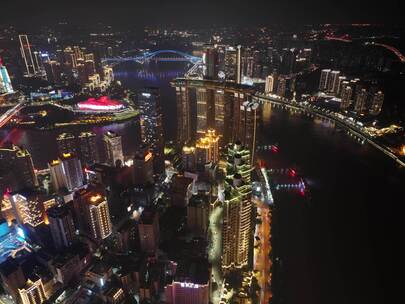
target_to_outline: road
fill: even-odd
[[[212,282],[216,282],[219,288],[212,292],[211,297],[211,301],[214,303],[219,303],[223,292],[223,279],[221,271],[221,259],[222,237],[221,231],[222,210],[222,206],[216,206],[214,210],[210,213],[209,222],[209,227],[210,243],[208,253],[208,259],[212,266]]]
[[[271,223],[272,215],[270,210],[269,205],[255,198],[254,202],[256,206],[257,210],[258,217],[262,221],[256,225],[255,230],[255,234],[254,265],[254,269],[256,272],[256,277],[261,288],[260,299],[260,304],[267,304],[272,295],[271,292],[271,270],[272,264],[269,255],[271,251],[271,244],[270,240],[271,234]]]
[[[22,109],[26,102],[25,99],[17,104],[12,108],[8,110],[3,114],[0,117],[0,128],[7,124],[14,116],[15,115]]]

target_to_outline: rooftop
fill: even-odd
[[[69,207],[65,205],[61,205],[57,206],[54,206],[48,209],[47,212],[48,216],[54,218],[58,218],[66,216],[70,213],[69,211]]]

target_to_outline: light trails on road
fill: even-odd
[[[215,206],[211,212],[209,218],[209,228],[210,244],[208,252],[208,259],[212,266],[212,281],[217,283],[218,287],[211,295],[211,301],[214,303],[219,303],[221,298],[222,298],[224,285],[221,269],[222,239],[222,228],[221,230],[222,222],[222,213],[223,211],[222,206]]]
[[[21,110],[26,102],[27,101],[23,101],[19,103],[12,108],[10,109],[0,116],[0,128],[1,128],[9,122],[12,118],[15,115]]]
[[[271,249],[271,210],[269,205],[259,200],[255,200],[255,204],[257,208],[257,213],[260,214],[261,223],[256,224],[255,231],[255,237],[254,260],[254,270],[257,271],[256,275],[259,285],[261,289],[260,294],[260,304],[267,304],[272,295],[271,292],[271,271],[272,263],[270,257]],[[257,241],[256,236],[258,239]]]

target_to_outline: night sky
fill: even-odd
[[[247,0],[243,1],[237,0],[232,1],[228,0],[165,0],[161,1],[127,0],[94,1],[90,0],[56,0],[52,1],[48,0],[36,1],[24,0],[22,1],[1,1],[0,8],[0,23],[7,24],[24,23],[35,24],[59,21],[64,19],[73,22],[87,23],[92,22],[119,23],[139,25],[149,24],[206,27],[210,25],[239,25],[286,24],[345,23],[376,23],[403,24],[401,13],[404,7],[401,0],[386,0],[382,1],[360,0],[338,0],[334,1],[320,0]]]

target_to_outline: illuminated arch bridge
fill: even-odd
[[[156,51],[150,52],[145,52],[144,54],[136,56],[130,56],[122,57],[120,56],[108,58],[104,58],[102,62],[110,64],[115,64],[127,61],[135,61],[142,64],[147,63],[151,61],[174,62],[188,62],[196,64],[202,61],[202,57],[193,56],[184,52],[179,51],[175,50],[160,50]]]

